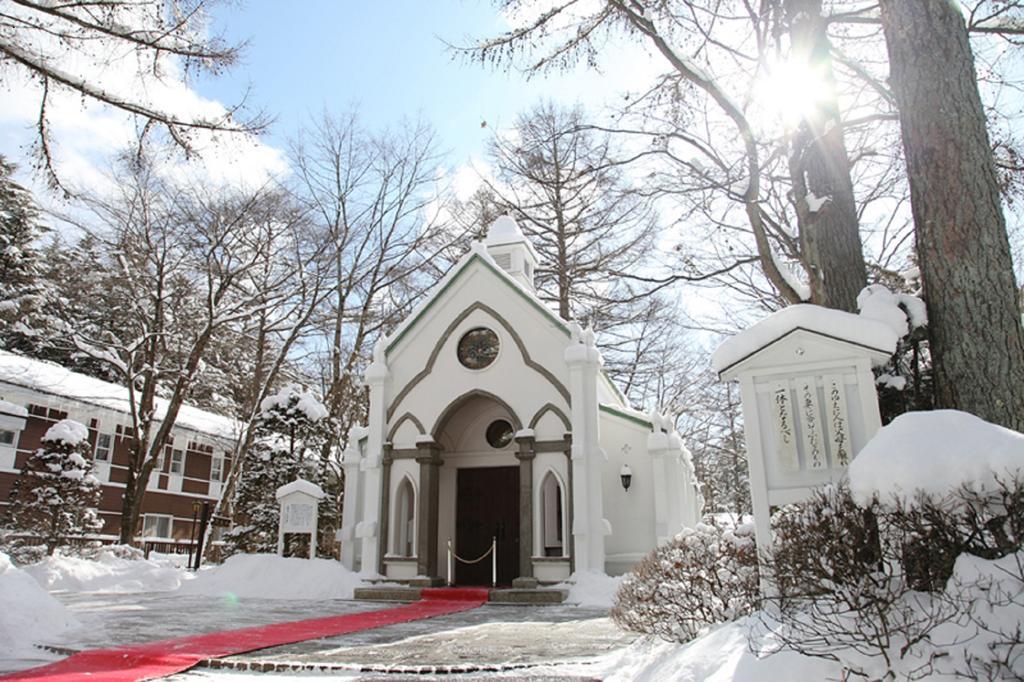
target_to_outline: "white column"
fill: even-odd
[[[573,533],[575,570],[605,572],[605,559],[604,536],[610,527],[603,514],[603,496],[602,473],[606,457],[599,444],[599,409],[597,397],[597,381],[603,362],[595,343],[593,330],[582,332],[577,324],[571,326],[571,341],[564,354],[569,371],[569,387],[572,404],[571,426],[572,431],[571,463],[573,474]]]
[[[389,377],[385,356],[383,338],[374,348],[374,362],[367,368],[364,378],[370,394],[368,420],[368,436],[366,456],[361,462],[360,466],[364,480],[364,499],[362,503],[362,519],[356,529],[356,535],[361,540],[362,574],[370,576],[380,575],[380,506],[381,500],[383,443],[386,424],[385,405],[385,385]]]
[[[348,570],[354,570],[355,556],[356,526],[361,521],[360,506],[360,501],[358,497],[361,456],[359,448],[359,440],[364,434],[364,430],[360,427],[354,427],[349,431],[347,444],[342,461],[342,465],[345,475],[345,486],[342,515],[342,525],[338,538],[341,542],[341,562]]]
[[[669,452],[669,436],[662,428],[663,416],[656,412],[651,412],[650,417],[653,427],[653,431],[648,437],[647,446],[648,452],[652,460],[654,509],[655,513],[655,535],[657,544],[662,545],[675,531],[671,527],[669,510],[670,484],[669,480],[671,473],[667,469],[667,456]]]

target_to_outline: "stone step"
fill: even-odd
[[[497,588],[489,590],[488,603],[515,605],[551,605],[560,604],[564,602],[568,594],[566,590],[540,588],[532,589],[510,588]],[[420,600],[421,587],[393,586],[356,587],[354,594],[355,600],[410,602]],[[442,590],[445,588],[432,588],[436,590]]]

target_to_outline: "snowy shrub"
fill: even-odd
[[[12,487],[4,525],[16,531],[11,544],[14,558],[20,562],[30,559],[35,550],[27,547],[43,543],[47,555],[52,555],[56,549],[70,539],[98,531],[103,526],[97,511],[101,493],[100,483],[92,474],[92,464],[88,457],[88,430],[83,424],[66,418],[49,428],[41,440],[42,446],[29,457]]]
[[[620,627],[637,632],[655,634],[672,641],[688,642],[712,625],[733,620],[750,613],[756,608],[759,593],[757,555],[752,524],[744,524],[734,527],[705,522],[683,532],[667,544],[654,550],[624,580],[618,592],[611,616]]]
[[[779,620],[773,644],[804,654],[840,662],[850,674],[875,679],[910,679],[933,672],[997,679],[1024,674],[1024,643],[1020,634],[1024,616],[1024,576],[1021,551],[1024,538],[1024,486],[1020,481],[999,481],[983,490],[965,485],[944,494],[922,491],[910,496],[858,499],[845,484],[818,491],[807,503],[783,508],[773,517],[774,551],[765,564],[775,591],[766,601],[765,625],[771,627]]]

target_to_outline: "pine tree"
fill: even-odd
[[[44,301],[45,285],[41,277],[41,266],[36,244],[46,230],[39,222],[39,215],[31,194],[11,178],[17,168],[0,155],[0,348],[36,354],[37,347],[42,341],[45,312]]]
[[[89,451],[88,430],[84,425],[73,420],[65,419],[52,426],[41,439],[42,447],[30,456],[12,487],[6,522],[16,531],[44,541],[47,554],[52,555],[57,548],[72,537],[82,537],[103,527],[97,509],[100,501],[101,489],[99,481],[92,474],[92,464],[85,456]]]
[[[230,552],[271,553],[276,551],[280,508],[276,498],[278,488],[300,477],[318,485],[328,494],[318,506],[318,553],[327,557],[332,554],[334,530],[340,525],[340,480],[330,463],[321,457],[324,444],[330,436],[327,427],[327,410],[313,395],[298,385],[290,385],[263,401],[255,430],[257,434],[253,450],[247,457],[233,502],[235,526],[225,535]]]

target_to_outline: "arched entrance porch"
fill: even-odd
[[[522,423],[512,408],[495,395],[480,391],[473,391],[456,399],[442,414],[433,429],[434,441],[438,444],[443,462],[439,472],[438,540],[443,567],[447,542],[451,538],[455,554],[471,561],[486,553],[494,537],[497,551],[497,580],[499,585],[509,585],[521,575],[521,553],[530,554],[529,537],[523,542],[523,518],[529,519],[530,501],[526,499],[526,511],[522,509],[521,490],[522,462],[515,436],[522,428]],[[474,564],[455,563],[455,582],[460,585],[488,585],[491,581],[492,564],[489,557]]]

